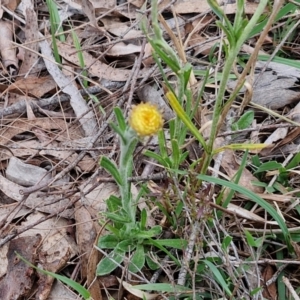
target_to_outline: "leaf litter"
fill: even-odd
[[[15,251],[40,268],[67,276],[84,285],[86,279],[92,296],[96,300],[109,296],[154,299],[156,294],[140,292],[132,287],[136,279],[129,276],[119,284],[119,272],[102,278],[96,278],[96,268],[102,254],[96,248],[98,239],[104,229],[99,222],[99,214],[106,210],[106,200],[111,195],[118,195],[116,185],[98,165],[100,155],[117,158],[119,149],[114,135],[107,125],[111,118],[113,106],[121,106],[128,110],[127,103],[149,101],[164,110],[165,121],[174,118],[174,113],[167,105],[160,85],[161,79],[151,56],[152,48],[148,43],[143,44],[144,35],[139,26],[141,16],[139,10],[144,4],[144,0],[116,1],[60,1],[59,16],[64,25],[64,41],[56,39],[57,49],[63,64],[56,63],[50,31],[49,10],[44,2],[39,7],[35,1],[2,1],[0,27],[1,79],[0,84],[1,98],[0,159],[1,163],[0,188],[1,193],[0,214],[0,299],[76,299],[76,295],[60,282],[55,282],[53,278],[39,273],[24,263],[16,260]],[[159,3],[169,28],[184,39],[185,55],[196,71],[207,69],[209,55],[217,55],[220,34],[212,29],[215,21],[207,1],[175,1],[171,7],[171,1],[165,0]],[[256,66],[252,101],[298,123],[299,68],[289,67],[281,63],[268,63],[266,72],[258,73],[266,66],[261,60]],[[253,134],[232,134],[234,139],[271,144],[271,147],[258,153],[262,159],[275,155],[280,159],[288,154],[299,152],[299,129],[290,127],[279,128],[273,132],[263,130],[265,125],[278,124],[286,122],[275,115],[270,119],[266,111],[254,107],[256,119],[252,122]],[[266,218],[257,206],[245,209],[245,200],[242,195],[236,194],[233,202],[223,209],[226,214],[226,232],[236,238],[240,238],[244,227],[261,228],[275,223]],[[268,194],[263,194],[264,188],[263,182],[271,173],[262,174],[260,184],[250,169],[245,169],[238,183],[276,205],[276,209],[284,214],[290,227],[299,227],[293,203],[296,199],[296,193],[279,195],[275,188]],[[252,269],[245,277],[254,290],[258,281],[270,283],[263,292],[263,297],[274,300],[278,291],[271,280],[276,274],[270,264],[265,264],[263,268]],[[171,199],[175,196],[167,180],[160,179],[155,183],[150,181],[146,184],[165,210],[175,209]],[[213,89],[218,88],[216,80],[209,83],[202,104],[205,108],[197,112],[200,131],[210,133],[210,100],[214,98]],[[226,150],[222,155],[220,164],[222,176],[234,179],[241,165],[241,160],[233,150]],[[168,225],[168,221],[149,200],[142,196],[138,204],[139,210],[146,209],[148,216],[148,226],[153,227],[157,223]],[[135,157],[136,175],[149,178],[159,169],[154,162],[142,156],[142,148]],[[241,247],[231,249],[240,261],[251,256],[249,248],[240,240]],[[187,140],[190,160],[198,159],[201,151],[198,144]],[[202,257],[215,253],[223,257],[217,242],[211,242]],[[254,2],[246,2],[245,12],[251,16],[258,5]],[[224,6],[226,14],[235,14],[237,6],[234,2]],[[298,176],[289,176],[293,189],[299,186]],[[255,39],[248,45],[244,45],[244,51],[249,54],[255,46]],[[153,140],[142,146],[157,150],[157,140]],[[161,281],[171,281],[172,276],[163,265],[166,275],[160,277]],[[76,49],[72,36],[74,32],[78,37],[81,50]],[[180,233],[188,240],[188,228],[179,228]],[[138,195],[141,186],[132,185],[133,194]],[[229,93],[236,85],[233,79],[227,88]],[[144,277],[150,279],[153,273],[145,269]],[[275,175],[276,184],[282,185],[283,179]],[[176,35],[169,37],[165,32],[165,37],[175,43]],[[174,232],[166,228],[164,234],[173,236]],[[242,97],[247,90],[243,88],[237,98]],[[269,36],[265,43],[273,40]],[[196,74],[196,82],[201,80]],[[123,285],[123,290],[115,291]]]

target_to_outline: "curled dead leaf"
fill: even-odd
[[[9,73],[9,74],[14,75],[17,73],[18,69],[18,60],[16,54],[16,49],[13,43],[13,24],[7,21],[0,20],[0,51],[2,59],[2,63]]]

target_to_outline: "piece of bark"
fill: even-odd
[[[6,275],[0,284],[0,294],[2,300],[8,300],[12,299],[16,300],[20,300],[29,295],[35,278],[35,273],[34,269],[24,262],[17,257],[16,253],[20,254],[24,258],[31,263],[34,264],[36,259],[36,251],[41,241],[41,235],[38,234],[34,236],[28,237],[20,237],[11,241],[9,247],[7,255],[8,261],[8,267]]]

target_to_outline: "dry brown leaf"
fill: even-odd
[[[38,152],[35,149],[43,146],[43,144],[34,140],[26,141],[18,142],[18,146],[22,149],[13,149],[14,156],[19,157],[24,157],[34,155]],[[63,160],[65,161],[64,164],[69,164],[76,160],[79,155],[73,151],[67,149],[64,151],[59,151],[51,149],[47,150],[40,150],[39,153],[41,156],[46,155],[52,156],[60,161]],[[94,159],[88,155],[85,155],[81,161],[77,165],[82,172],[89,172],[94,169],[98,162]],[[12,156],[8,151],[2,152],[0,149],[0,162],[8,159]],[[53,142],[46,147],[52,148],[60,146],[55,142]]]
[[[6,21],[0,20],[0,50],[2,62],[4,66],[7,70],[10,75],[13,75],[17,73],[19,67],[18,66],[18,60],[16,54],[16,50],[15,46],[13,42],[13,33],[14,28],[12,23],[10,21]]]
[[[95,278],[96,276],[97,278],[96,274],[97,266],[103,255],[99,250],[94,247],[93,247],[88,260],[87,271],[87,283],[89,291],[93,299],[103,300],[102,299],[101,288],[100,281]],[[98,239],[98,235],[96,239],[96,243]]]
[[[36,77],[39,70],[37,62],[39,58],[38,52],[39,50],[38,45],[38,41],[37,43],[39,37],[38,33],[39,31],[36,13],[33,9],[26,8],[25,13],[26,24],[24,34],[25,32],[25,38],[24,44],[26,44],[26,48],[24,50],[24,57],[20,69],[19,73],[29,75]],[[23,80],[25,79],[27,78],[23,78]],[[18,79],[19,80],[22,78]]]
[[[0,145],[4,145],[11,141],[14,136],[23,132],[29,131],[30,132],[33,127],[38,127],[50,133],[52,129],[53,130],[62,130],[60,131],[66,130],[67,134],[61,134],[61,138],[65,140],[68,139],[74,139],[82,137],[79,128],[67,128],[68,124],[64,120],[58,119],[54,121],[49,118],[40,118],[33,120],[24,120],[20,119],[11,123],[8,127],[3,127],[0,131]]]
[[[207,1],[205,0],[177,0],[174,4],[174,8],[176,13],[179,14],[198,13],[202,13],[209,12],[211,9]],[[235,13],[237,8],[237,4],[236,3],[230,4],[226,3],[226,5],[222,5],[223,1],[219,0],[216,1],[220,4],[220,8],[224,10],[226,14],[233,14]],[[258,4],[253,2],[247,1],[244,6],[245,13],[250,15],[254,13],[256,11]],[[171,3],[171,0],[163,0],[160,5],[159,8],[161,9]]]
[[[267,299],[272,300],[277,299],[277,292],[276,283],[274,282],[265,288],[264,289],[262,294],[265,299]],[[271,279],[275,272],[272,266],[268,264],[262,273],[262,280],[264,284],[269,280]]]
[[[94,244],[97,234],[93,223],[94,223],[89,212],[80,202],[76,202],[75,207],[75,211],[76,233],[76,240],[79,248],[81,261],[81,278],[87,278],[87,274],[88,260]]]
[[[145,292],[142,291],[134,288],[134,286],[130,284],[125,281],[118,278],[117,278],[120,283],[122,283],[123,287],[129,292],[133,295],[141,299],[151,300],[156,298],[159,295],[157,294],[152,294]]]
[[[69,199],[58,200],[62,197],[59,195],[48,195],[47,193],[39,192],[34,192],[36,193],[31,193],[23,204],[27,207],[43,212],[51,214],[54,213],[58,213],[62,216],[69,218],[73,216],[74,212],[74,208],[67,208],[70,202]],[[2,193],[13,200],[19,202],[23,201],[23,197],[20,193],[23,187],[8,180],[4,176],[0,175],[0,189]],[[66,208],[62,213],[59,213],[62,207]]]
[[[144,50],[143,61],[142,61],[144,66],[147,67],[149,67],[153,65],[154,64],[154,60],[152,55],[152,51],[153,49],[151,45],[149,44],[151,43],[146,43]],[[1,84],[0,86],[0,91],[1,89]]]
[[[200,13],[207,12],[211,10],[209,5],[207,1],[205,0],[191,0],[187,1],[183,0],[177,0],[174,4],[174,9],[177,14],[196,13]],[[167,6],[173,1],[170,0],[164,0],[159,4],[159,9],[162,9]],[[221,2],[222,1],[218,0],[217,2]]]
[[[7,223],[8,223],[15,218],[19,218],[29,213],[31,211],[25,207],[22,206],[22,208],[15,211],[16,207],[19,204],[17,203],[10,203],[12,204],[0,205],[0,222],[8,216],[9,216]],[[0,197],[3,198],[3,196]],[[0,276],[1,278],[1,273]],[[1,246],[0,248],[1,250]],[[1,262],[1,258],[0,260]]]
[[[117,197],[119,196],[119,191],[118,187],[115,183],[111,182],[107,183],[102,183],[92,191],[85,196],[83,200],[86,207],[90,207],[94,209],[97,213],[106,211],[106,200],[112,195],[113,195]],[[87,191],[91,186],[92,185],[87,185],[83,190],[83,192]]]
[[[128,0],[128,3],[130,3],[139,8],[141,8],[146,1],[147,0]]]
[[[119,42],[114,45],[107,51],[107,55],[114,56],[127,55],[135,53],[139,53],[141,50],[141,46],[139,46],[132,44],[126,44],[123,42]]]
[[[227,207],[227,211],[228,210],[235,213],[236,215],[246,219],[251,220],[257,222],[264,223],[272,225],[277,225],[279,224],[275,221],[268,221],[265,219],[252,212],[241,207],[233,204],[231,203],[229,203]]]
[[[82,11],[85,13],[89,20],[91,25],[98,29],[100,32],[105,33],[105,32],[100,26],[99,28],[97,17],[98,17],[105,12],[109,11],[110,10],[117,5],[115,0],[82,0],[81,3]]]
[[[42,267],[45,270],[55,273],[64,268],[67,264],[71,257],[71,252],[68,248],[69,251],[64,252],[64,256],[60,255],[56,258],[54,260],[52,256],[49,260],[49,254],[41,251],[39,251],[39,262],[38,267]],[[55,278],[53,276],[49,276],[45,274],[39,274],[38,288],[36,294],[36,299],[43,300],[48,300],[50,295]]]
[[[10,10],[13,11],[15,11],[15,10],[18,6],[20,4],[21,0],[2,0],[1,2],[3,3],[1,4]]]
[[[115,81],[125,81],[129,78],[132,71],[130,70],[126,70],[118,68],[114,68],[107,65],[101,62],[95,58],[91,55],[84,51],[82,54],[86,66],[90,66],[89,70],[88,68],[89,73],[101,79],[105,79]],[[63,43],[58,43],[60,55],[70,62],[78,66],[80,66],[78,55],[76,54],[76,50],[73,46]],[[143,72],[140,72],[139,77],[143,77]]]
[[[105,29],[112,34],[121,37],[121,35],[123,39],[136,39],[142,37],[143,35],[142,31],[136,29],[129,24],[122,22],[119,18],[103,17],[105,18],[101,18],[101,22],[103,22]]]
[[[298,127],[293,129],[292,129],[288,135],[282,140],[275,145],[273,146],[275,147],[267,148],[264,149],[259,153],[263,156],[267,156],[271,154],[274,151],[279,148],[292,142],[297,139],[300,135],[300,128]]]
[[[7,91],[19,94],[20,95],[27,95],[32,96],[37,98],[41,98],[42,96],[55,90],[57,86],[55,82],[52,78],[51,76],[47,76],[43,77],[31,77],[23,78],[11,84],[7,90]]]
[[[70,223],[67,219],[61,218],[51,218],[37,225],[21,234],[22,237],[28,237],[33,236],[39,233],[42,235],[42,241],[39,250],[39,267],[55,273],[66,265],[68,261],[78,253],[78,249],[73,235],[70,234]],[[38,293],[41,300],[46,300],[50,292],[54,279],[53,277],[45,276],[40,276]],[[28,216],[26,221],[21,224],[21,227],[30,225],[36,222],[45,216],[44,214],[37,212]]]
[[[225,150],[224,152],[222,161],[221,166],[223,167],[230,179],[233,178],[236,174],[240,166],[236,161],[235,159],[234,152],[231,150]],[[257,180],[248,169],[244,169],[239,182],[239,185],[248,189],[255,193],[261,193],[263,192],[263,188],[258,186],[253,185],[251,182]]]
[[[94,114],[81,94],[78,90],[74,82],[70,82],[70,80],[63,74],[58,66],[55,62],[51,47],[46,39],[39,42],[40,49],[43,56],[45,65],[49,73],[55,81],[60,88],[63,93],[70,95],[70,104],[80,124],[85,136],[89,137],[94,135],[98,127]],[[40,34],[41,38],[44,35]]]

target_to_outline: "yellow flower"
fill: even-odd
[[[132,128],[136,131],[139,136],[149,136],[157,133],[163,126],[163,118],[162,114],[156,106],[149,103],[141,103],[138,105],[133,107],[129,117],[129,123]]]

